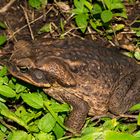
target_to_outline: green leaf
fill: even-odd
[[[53,129],[53,131],[55,134],[58,140],[60,138],[64,135],[65,130],[64,132],[64,130],[57,122]],[[63,123],[64,119],[64,118],[60,116],[59,118],[60,118]]]
[[[9,98],[12,98],[16,96],[16,92],[12,89],[9,87],[5,85],[0,85],[0,95],[2,95]]]
[[[113,15],[111,11],[109,10],[104,10],[101,14],[101,18],[104,23],[106,23],[110,21],[112,19]]]
[[[103,125],[104,128],[107,129],[112,129],[116,128],[116,127],[119,123],[116,119],[116,118],[113,119],[105,121],[105,123]]]
[[[3,133],[0,129],[0,140],[4,140],[6,137],[5,133]]]
[[[28,0],[29,5],[34,8],[39,9],[41,8],[41,1],[39,0]]]
[[[137,125],[139,125],[140,127],[140,112],[137,119]]]
[[[134,134],[135,136],[140,138],[140,130],[138,131]]]
[[[41,28],[39,31],[39,33],[42,33],[47,32],[47,33],[52,31],[52,27],[50,22],[49,24],[46,24],[42,27]]]
[[[0,21],[0,28],[5,29],[7,28],[5,24],[5,23]]]
[[[114,13],[113,16],[116,17],[120,17],[127,18],[127,13],[125,12],[121,12],[123,13]]]
[[[137,37],[140,37],[140,31],[139,31],[137,32],[136,33]]]
[[[90,20],[90,24],[93,29],[98,32],[100,32],[100,29],[99,31],[97,27],[99,27],[96,25],[99,25],[94,22],[95,21]]]
[[[40,134],[35,135],[36,139],[37,140],[54,140],[54,136],[53,136],[50,134],[45,133],[43,132],[38,133]]]
[[[7,73],[7,67],[6,66],[2,67],[2,69],[0,71],[0,77],[2,77],[6,75]]]
[[[19,117],[26,123],[30,122],[32,119],[36,119],[36,116],[34,115],[36,115],[33,111],[27,112],[25,108],[23,106],[19,106],[21,107],[18,107],[15,113],[15,114]],[[40,114],[39,114],[38,115],[42,115]],[[38,117],[39,117],[40,116],[38,116]]]
[[[48,109],[51,114],[60,126],[66,130],[73,132],[72,131],[72,130],[64,126],[62,122],[59,118],[58,116],[53,110],[50,106],[50,103],[48,102],[44,102],[44,106]]]
[[[102,11],[102,9],[100,5],[98,4],[94,4],[93,7],[92,13],[93,15],[100,14]]]
[[[8,140],[27,140],[28,134],[26,132],[18,130],[19,131],[14,131],[11,136]]]
[[[116,2],[112,3],[110,8],[111,10],[116,9],[125,9],[124,4],[122,3],[114,3]]]
[[[17,82],[15,86],[16,92],[17,93],[19,93],[25,91],[26,87],[18,83]]]
[[[86,0],[74,0],[74,6],[79,9],[82,9],[84,6],[84,1]]]
[[[38,126],[40,130],[46,133],[50,132],[52,130],[56,123],[56,121],[50,113],[47,113],[46,115],[39,120]]]
[[[72,9],[72,13],[75,14],[83,14],[83,10],[81,9]]]
[[[8,110],[8,108],[5,104],[0,102],[0,111],[3,110]]]
[[[105,140],[139,140],[139,138],[135,137],[130,134],[124,133],[120,133],[111,131],[107,131],[105,135]]]
[[[87,27],[88,23],[88,21],[87,21],[89,17],[88,18],[88,14],[79,14],[75,16],[76,23],[77,25],[83,33],[84,33]]]
[[[133,58],[133,53],[131,52],[122,52],[122,54],[126,55],[128,57]]]
[[[90,2],[86,1],[85,0],[84,5],[90,10],[88,11],[92,11],[93,6]]]
[[[106,0],[102,1],[104,2],[108,9],[111,9],[111,6],[112,0]]]
[[[7,39],[6,35],[0,35],[0,45],[3,45],[7,40]]]
[[[138,60],[140,60],[140,52],[136,51],[135,53],[134,51],[134,57]]]
[[[2,109],[0,113],[4,116],[16,122],[20,125],[27,129],[28,131],[28,126],[27,125],[22,119],[17,116],[16,115],[16,114],[12,112],[8,109]]]
[[[55,103],[51,105],[52,110],[55,112],[68,112],[70,110],[69,105],[65,103],[63,104],[62,104]]]
[[[49,0],[40,0],[41,3],[44,8],[47,4],[49,2],[47,1]]]
[[[139,103],[135,105],[130,108],[129,111],[135,111],[140,110],[140,103]]]
[[[30,93],[28,94],[21,94],[21,96],[24,101],[25,102],[32,107],[38,109],[43,108],[43,100],[42,96],[38,93]]]

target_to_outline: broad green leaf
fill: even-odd
[[[100,5],[98,4],[94,4],[93,7],[92,13],[93,15],[100,14],[102,11],[102,9]]]
[[[82,9],[84,6],[84,1],[86,0],[74,0],[74,6],[79,9]]]
[[[5,24],[5,23],[0,21],[0,28],[5,29],[7,28]]]
[[[5,104],[0,102],[0,111],[3,110],[8,110],[8,108]]]
[[[98,32],[99,32],[101,31],[97,29],[98,26],[97,25],[94,21],[90,20],[90,24],[93,29]]]
[[[35,135],[36,139],[39,140],[54,140],[55,139],[53,135],[42,132],[40,133]]]
[[[27,111],[26,110],[23,106],[19,106],[21,107],[18,107],[15,113],[18,117],[19,117],[26,123],[30,122],[32,119],[37,119],[35,117],[35,113],[32,111],[29,112]],[[41,115],[41,114],[40,113],[40,115]]]
[[[103,0],[103,1],[109,10],[111,10],[111,6],[112,0]]]
[[[113,33],[121,30],[124,29],[124,24],[118,24],[114,25],[111,29],[110,27],[108,30],[105,31],[108,33]]]
[[[48,2],[48,0],[40,0],[41,4],[44,6],[46,6]]]
[[[115,24],[117,25],[113,26],[113,30],[115,31],[119,31],[123,29],[124,29],[125,25],[123,24]]]
[[[139,103],[135,105],[130,108],[129,111],[135,111],[140,110],[140,103]]]
[[[6,35],[0,35],[0,45],[3,45],[7,40],[7,39]]]
[[[21,94],[21,96],[24,101],[25,102],[32,107],[38,109],[43,108],[43,100],[42,96],[38,93],[30,93],[28,94]]]
[[[140,127],[140,112],[137,119],[137,125],[139,125]]]
[[[115,132],[111,131],[107,131],[105,135],[105,140],[138,140],[140,139],[130,134],[124,133],[120,133],[113,131]]]
[[[0,85],[3,85],[4,84],[4,80],[1,76],[0,78]]]
[[[133,58],[133,53],[131,52],[122,52],[122,54],[126,55],[128,57]]]
[[[11,137],[7,139],[9,140],[27,140],[28,136],[28,135],[25,131],[17,130],[19,131],[14,131],[11,136]]]
[[[137,32],[136,33],[137,37],[140,37],[140,31],[139,31]]]
[[[57,123],[56,124],[53,129],[53,131],[55,134],[58,140],[60,138],[64,135],[65,132],[63,128]],[[61,116],[59,116],[60,120],[63,122],[64,122],[64,118]]]
[[[39,9],[41,8],[41,1],[39,0],[28,0],[30,6],[34,8]]]
[[[0,95],[2,95],[9,98],[12,98],[16,96],[16,92],[12,89],[9,87],[5,85],[0,85]]]
[[[47,113],[46,115],[39,120],[38,126],[40,130],[46,133],[50,132],[50,130],[51,132],[56,123],[56,121],[50,113]]]
[[[6,136],[7,135],[0,130],[0,140],[4,140]]]
[[[49,102],[44,102],[44,106],[48,109],[51,114],[60,126],[66,130],[73,132],[72,130],[64,126],[62,122],[59,118],[58,116],[53,110],[50,106]]]
[[[104,133],[102,129],[97,128],[93,127],[89,127],[85,128],[82,134],[83,135],[77,138],[72,138],[69,140],[104,140],[103,137],[103,133]]]
[[[51,23],[47,24],[46,24],[42,27],[41,28],[39,31],[39,33],[50,32],[52,31],[52,27]]]
[[[101,14],[101,18],[104,23],[108,22],[112,19],[113,15],[111,11],[109,10],[104,10]]]
[[[92,11],[93,6],[90,2],[86,1],[85,0],[84,5],[90,10],[88,11]]]
[[[140,130],[138,131],[133,135],[140,138]]]
[[[106,129],[114,129],[119,123],[116,119],[115,117],[114,119],[108,120],[104,122],[103,127]]]
[[[138,60],[140,60],[140,52],[136,51],[135,53],[134,51],[134,57]]]
[[[88,14],[79,14],[75,16],[76,23],[77,25],[83,33],[85,32],[88,24],[88,21],[87,21],[89,17],[88,18]]]
[[[0,71],[0,77],[2,77],[6,75],[7,73],[7,67],[6,66],[2,67],[2,69]]]
[[[81,9],[72,9],[72,13],[75,14],[83,14],[83,10]]]
[[[8,118],[9,119],[13,120],[13,121],[18,123],[18,124],[22,126],[28,130],[28,126],[27,125],[22,119],[17,116],[16,115],[15,113],[10,111],[11,110],[6,109],[2,109],[0,113],[4,116]]]
[[[18,83],[16,83],[15,88],[16,89],[16,93],[24,92],[26,88],[26,87]]]
[[[119,13],[113,13],[113,16],[116,17],[120,17],[127,18],[127,13],[126,12],[123,12]]]
[[[115,3],[115,2],[110,5],[110,10],[117,9],[125,9],[124,4],[122,3]]]
[[[7,100],[1,97],[0,98],[0,102],[5,103],[6,101]]]
[[[66,112],[70,110],[69,105],[65,103],[66,104],[61,104],[55,103],[51,105],[52,110],[55,112]]]

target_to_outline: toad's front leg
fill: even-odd
[[[52,97],[61,102],[65,102],[71,105],[72,106],[72,110],[69,115],[65,122],[65,126],[71,129],[77,134],[79,134],[85,122],[85,120],[87,116],[89,111],[89,107],[87,102],[81,99],[74,95],[74,93],[70,93],[66,91],[65,92],[58,88],[54,88],[49,90],[48,89],[44,89],[45,92]]]

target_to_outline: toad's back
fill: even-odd
[[[59,98],[57,94],[55,96],[54,93],[63,92],[67,91],[68,92],[75,95],[89,103],[90,108],[89,115],[105,114],[109,109],[116,114],[120,113],[124,113],[128,108],[122,107],[122,110],[115,110],[115,105],[118,100],[114,101],[114,98],[110,98],[114,96],[114,94],[118,94],[114,97],[121,96],[118,99],[123,98],[131,87],[131,84],[135,81],[138,69],[138,65],[133,61],[135,60],[130,59],[125,56],[121,55],[117,49],[111,48],[113,49],[108,49],[104,47],[100,47],[92,42],[86,40],[85,42],[80,40],[78,42],[74,40],[68,40],[64,41],[54,42],[54,45],[50,47],[45,44],[41,44],[36,46],[37,43],[33,45],[36,49],[36,53],[34,52],[32,53],[38,56],[33,55],[34,59],[36,59],[36,63],[37,67],[41,67],[45,63],[48,58],[52,59],[56,58],[69,67],[69,70],[72,74],[78,86],[68,88],[64,86],[55,88],[48,89],[47,92],[52,95],[56,98]],[[38,49],[37,46],[41,46],[43,47]],[[112,100],[113,103],[110,103],[110,99]],[[57,100],[63,100],[62,98]],[[111,108],[114,107],[114,110]],[[116,93],[119,92],[120,94]]]
[[[108,49],[104,47],[101,47],[93,42],[88,40],[83,40],[77,39],[71,38],[73,39],[67,39],[60,41],[55,41],[49,45],[47,41],[40,40],[29,43],[25,41],[20,41],[15,44],[15,49],[9,59],[7,65],[10,72],[12,74],[16,77],[39,87],[42,87],[45,92],[52,97],[61,102],[65,102],[71,105],[73,108],[66,122],[66,126],[71,128],[79,133],[85,121],[87,114],[92,115],[98,115],[105,114],[109,111],[114,114],[120,114],[124,113],[133,105],[140,102],[140,82],[139,65],[136,64],[134,60],[128,58],[120,54],[117,49]],[[23,73],[22,68],[28,68],[24,71]],[[48,88],[45,86],[49,84]]]

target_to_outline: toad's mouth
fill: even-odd
[[[51,84],[46,80],[45,75],[46,74],[42,73],[44,72],[38,69],[28,69],[23,71],[23,68],[22,70],[14,64],[10,62],[5,62],[6,67],[7,65],[8,70],[13,76],[26,82],[36,86],[38,87],[42,87],[47,88],[51,87]]]

